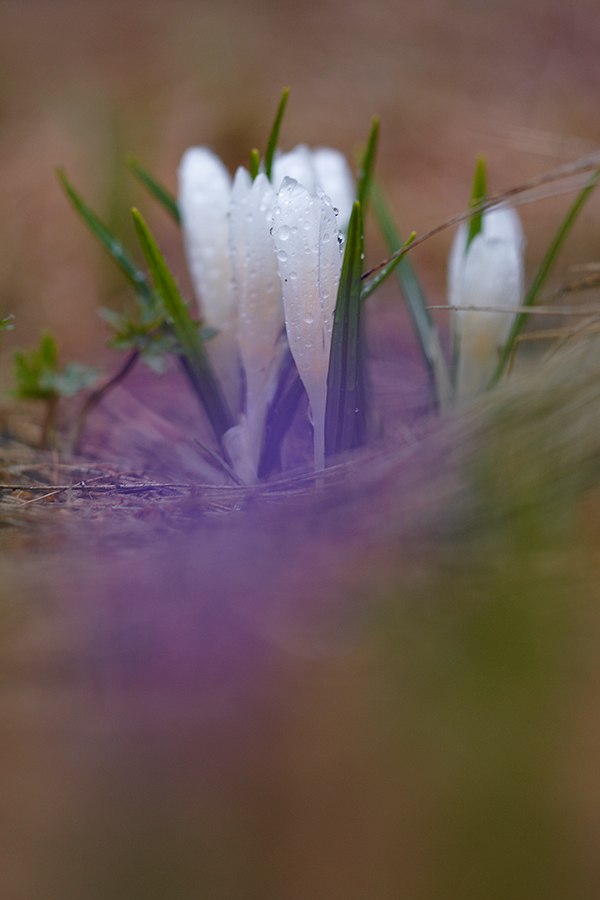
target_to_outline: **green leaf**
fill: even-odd
[[[414,329],[427,367],[433,380],[436,405],[443,411],[452,403],[452,389],[448,367],[443,352],[436,327],[429,312],[425,295],[412,264],[406,255],[402,255],[396,269],[396,275],[400,289],[412,320]],[[375,218],[390,254],[398,252],[403,244],[402,239],[376,179],[374,178],[371,189],[371,196]]]
[[[486,184],[486,164],[484,156],[480,156],[477,160],[474,175],[471,202],[471,207],[478,207],[485,200],[487,187]],[[482,231],[482,223],[483,211],[480,209],[474,213],[469,221],[469,227],[465,251],[466,253],[474,237]]]
[[[142,303],[151,307],[155,306],[155,299],[144,275],[124,248],[120,240],[113,234],[84,201],[69,181],[63,169],[57,169],[57,175],[64,189],[76,210],[92,233],[113,259],[123,274],[135,289]]]
[[[126,161],[129,168],[142,184],[147,188],[149,192],[164,208],[174,220],[178,224],[180,224],[180,215],[176,199],[168,190],[165,186],[160,183],[138,160],[135,156],[129,155]]]
[[[59,395],[67,397],[72,397],[80,391],[92,387],[97,381],[100,374],[98,370],[93,367],[83,365],[77,362],[73,362],[66,365],[62,372],[57,372],[51,380],[52,387]]]
[[[283,91],[266,149],[264,162],[265,164],[265,172],[270,182],[271,179],[273,162],[279,138],[279,134],[290,91],[289,88],[285,88]]]
[[[252,149],[250,156],[250,175],[253,182],[259,173],[260,169],[260,155],[258,149]]]
[[[41,338],[39,348],[26,354],[20,351],[15,352],[14,357],[15,376],[17,384],[16,391],[17,396],[23,399],[36,399],[51,402],[62,396],[71,397],[81,390],[90,386],[97,380],[99,374],[97,370],[77,363],[70,363],[60,371],[57,346],[52,334],[44,333]]]
[[[600,167],[592,175],[573,203],[559,227],[536,273],[523,301],[522,306],[530,306],[534,305],[550,271],[570,231],[582,209],[600,180]],[[501,377],[511,355],[516,338],[522,329],[527,319],[527,313],[520,313],[515,319],[510,333],[499,360],[498,365],[487,389],[494,387]]]
[[[354,205],[349,225],[336,305],[327,383],[327,399],[325,423],[325,448],[328,456],[351,449],[365,442],[366,425],[364,353],[364,340],[361,317],[361,286],[363,243],[363,228],[361,204],[357,199]]]
[[[358,187],[357,198],[361,204],[363,221],[366,214],[367,204],[369,199],[374,167],[379,131],[380,122],[379,118],[375,117],[372,122],[371,129],[365,150],[360,163],[358,175]]]
[[[173,323],[173,328],[181,346],[184,368],[205,409],[219,443],[225,432],[233,426],[234,422],[199,335],[197,326],[194,322],[181,296],[175,281],[148,227],[137,209],[133,209],[132,213],[138,238],[154,281],[155,286]]]

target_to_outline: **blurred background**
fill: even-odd
[[[0,894],[4,900],[191,900],[197,898],[300,900],[434,900],[498,898],[597,898],[600,890],[600,696],[597,447],[598,371],[586,365],[574,387],[561,369],[535,383],[534,402],[521,382],[478,426],[431,445],[407,436],[420,465],[392,461],[368,497],[342,489],[331,510],[316,502],[276,512],[259,510],[196,522],[179,511],[173,522],[145,508],[135,520],[116,514],[66,525],[57,514],[35,529],[6,529],[0,557]],[[208,144],[234,170],[256,145],[262,151],[283,86],[292,88],[280,145],[333,145],[352,158],[376,113],[383,121],[377,171],[403,230],[422,232],[466,207],[476,155],[487,155],[491,190],[504,188],[599,149],[600,17],[594,0],[420,0],[297,0],[144,0],[0,0],[0,315],[15,313],[16,330],[1,337],[0,374],[8,388],[13,348],[34,346],[44,328],[56,335],[64,359],[114,367],[97,306],[122,307],[131,296],[67,203],[54,174],[59,164],[98,213],[134,248],[129,208],[140,204],[184,287],[189,291],[178,231],[128,173],[122,159],[131,151],[174,192],[179,158],[190,144]],[[414,384],[424,385],[406,318],[392,287],[372,302],[374,354],[391,360]],[[531,274],[570,200],[560,196],[522,208]],[[600,260],[600,210],[597,199],[586,208],[553,276],[558,284],[570,265]],[[446,258],[453,235],[448,231],[417,249],[413,260],[433,302],[444,303]],[[369,222],[368,259],[375,263],[386,253]]]

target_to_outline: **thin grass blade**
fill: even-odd
[[[396,275],[400,289],[412,320],[414,329],[422,351],[425,362],[433,381],[436,405],[442,411],[450,406],[452,399],[452,388],[448,366],[441,345],[437,329],[428,310],[426,298],[415,271],[407,255],[399,255]],[[374,214],[380,231],[391,254],[395,254],[410,242],[403,242],[376,178],[371,185],[371,196]]]
[[[550,271],[568,235],[578,216],[600,180],[600,167],[592,175],[573,203],[559,227],[535,275],[522,303],[525,307],[534,305]],[[504,371],[512,352],[515,341],[522,329],[527,319],[527,313],[521,313],[516,317],[496,369],[488,387],[491,388],[497,384]]]
[[[252,181],[254,181],[258,175],[260,170],[260,155],[258,149],[252,149],[250,156],[250,164],[249,168]]]
[[[357,199],[354,205],[349,225],[336,305],[327,383],[327,401],[325,423],[325,448],[328,456],[351,449],[363,440],[366,429],[366,415],[364,391],[364,344],[361,325],[361,285],[363,242],[363,228],[361,204]]]
[[[184,302],[174,279],[148,227],[137,209],[133,209],[132,213],[137,234],[157,290],[172,321],[174,330],[183,351],[182,363],[204,407],[219,443],[227,430],[233,426],[234,422],[195,325]]]
[[[279,134],[290,91],[290,88],[284,88],[267,145],[264,162],[265,164],[265,172],[268,179],[271,180],[273,162],[279,138]]]
[[[137,158],[132,155],[127,158],[127,165],[140,182],[147,188],[149,192],[164,208],[174,220],[178,224],[180,224],[180,216],[176,199],[168,190],[165,186],[160,183],[139,161]]]
[[[373,178],[374,165],[378,140],[380,123],[379,118],[375,117],[372,122],[371,130],[369,136],[366,147],[361,159],[358,174],[358,185],[357,198],[361,204],[363,222],[366,215],[366,210],[370,195],[371,185]]]
[[[400,263],[405,257],[399,255],[391,259],[389,263],[379,270],[370,280],[362,282],[361,293],[361,301],[363,302],[371,296],[374,292],[393,272]],[[416,232],[412,232],[400,249],[400,251],[410,246],[416,237]]]
[[[124,276],[132,285],[140,297],[149,308],[154,308],[155,304],[151,288],[148,283],[145,275],[137,266],[120,241],[104,224],[85,202],[70,182],[63,169],[57,169],[57,175],[62,186],[74,207],[92,233],[113,259]]]

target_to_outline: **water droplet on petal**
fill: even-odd
[[[277,252],[277,257],[278,261],[282,262],[286,262],[287,260],[287,253],[281,250]]]
[[[337,216],[339,215],[339,209],[335,207],[333,207],[333,211],[336,217]]]
[[[307,315],[306,315],[304,320],[307,325],[312,325],[314,322],[314,316],[313,316],[309,314]],[[308,348],[311,345],[307,345]]]
[[[294,271],[293,271],[289,273],[289,278],[291,281],[295,281],[297,278],[297,273]]]
[[[338,243],[341,247],[344,243],[344,237],[340,232],[337,236]]]
[[[278,230],[277,234],[278,238],[282,241],[289,239],[290,235],[290,228],[286,225],[282,225]]]
[[[327,232],[325,232],[322,237],[322,243],[328,243],[330,240],[330,234]]]

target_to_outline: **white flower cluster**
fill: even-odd
[[[327,147],[311,151],[302,144],[289,153],[275,157],[271,181],[261,172],[253,181],[248,171],[240,166],[233,180],[221,161],[206,147],[192,147],[184,154],[179,171],[179,207],[187,259],[198,304],[205,324],[220,332],[208,345],[214,364],[238,422],[225,436],[225,445],[238,476],[247,483],[256,482],[268,404],[273,395],[284,342],[284,322],[288,344],[309,399],[314,432],[315,467],[324,467],[324,431],[327,377],[334,314],[342,259],[342,232],[349,219],[355,195],[354,183],[345,157]]]

